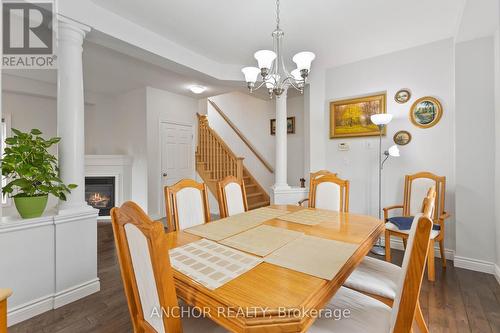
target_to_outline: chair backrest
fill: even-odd
[[[123,283],[134,330],[134,332],[148,332],[168,333],[181,332],[181,322],[178,316],[168,316],[168,312],[163,313],[162,309],[173,309],[178,306],[173,276],[173,271],[170,264],[163,224],[159,222],[154,222],[143,212],[139,206],[132,202],[126,202],[119,208],[113,208],[111,212],[112,224]]]
[[[446,177],[438,176],[429,172],[420,172],[415,174],[405,176],[405,187],[404,192],[403,213],[404,216],[414,216],[421,212],[421,206],[427,192],[430,187],[435,186],[436,191],[435,208],[433,214],[433,220],[435,220],[444,212],[445,196],[446,188],[445,190],[446,181]]]
[[[208,222],[210,221],[210,212],[209,208],[207,188],[204,183],[199,183],[191,179],[184,179],[169,187],[167,185],[164,189],[166,210],[168,226],[168,231],[180,230]]]
[[[248,210],[248,206],[244,181],[243,179],[239,180],[233,176],[228,176],[217,183],[217,191],[220,216],[222,218],[242,213]]]
[[[433,219],[433,215],[435,210],[436,194],[436,190],[435,186],[432,186],[428,191],[426,196],[424,199],[422,207],[422,215],[428,218]]]
[[[410,332],[412,325],[421,287],[429,245],[432,226],[432,220],[420,214],[416,214],[409,235],[406,249],[403,260],[402,268],[398,291],[392,307],[391,322],[391,332]]]
[[[12,290],[8,289],[0,289],[0,333],[7,333],[7,298],[11,296],[12,294]]]
[[[311,179],[311,185],[309,195],[309,207],[332,210],[337,211],[348,212],[349,202],[349,181],[340,179],[334,173],[330,173]]]

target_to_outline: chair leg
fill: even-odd
[[[435,281],[435,264],[434,245],[434,240],[431,240],[429,245],[427,262],[428,270],[428,280],[432,282]]]
[[[407,239],[406,238],[402,238],[404,249],[405,251],[407,247]]]
[[[415,313],[415,320],[420,332],[423,333],[429,333],[428,328],[425,322],[422,311],[420,306],[420,302],[417,302],[417,305]]]
[[[446,268],[446,261],[445,254],[444,249],[445,251],[444,244],[444,239],[441,239],[439,242],[440,252],[442,260],[442,267],[445,268]]]
[[[391,262],[391,255],[390,238],[390,234],[387,230],[385,233],[385,258],[387,262]]]

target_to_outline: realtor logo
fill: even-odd
[[[2,5],[3,14],[2,31],[3,46],[2,68],[19,68],[23,69],[34,68],[38,69],[42,68],[55,68],[56,59],[55,52],[55,24],[54,5],[53,1],[9,1],[3,0]]]

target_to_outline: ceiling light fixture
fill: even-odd
[[[274,51],[266,50],[260,50],[255,52],[254,56],[258,63],[258,67],[246,67],[242,69],[248,89],[252,92],[265,85],[271,99],[274,95],[278,96],[282,94],[284,90],[291,86],[303,93],[303,89],[308,75],[309,75],[311,64],[315,57],[314,53],[306,51],[297,53],[292,59],[298,67],[290,73],[287,71],[283,60],[282,41],[284,34],[279,25],[280,23],[280,1],[276,0],[276,28],[272,34],[274,47]],[[255,85],[259,74],[262,76],[262,82],[256,87]]]
[[[192,92],[196,94],[200,94],[204,92],[207,88],[203,86],[199,85],[193,85],[188,88],[192,91],[190,92]]]

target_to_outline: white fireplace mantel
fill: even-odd
[[[133,159],[131,156],[123,155],[85,155],[85,177],[115,177],[115,205],[118,206],[124,202],[131,199],[131,191],[132,163]]]

